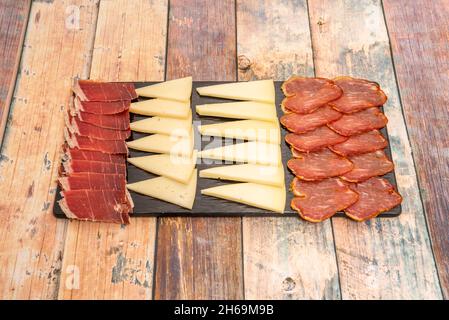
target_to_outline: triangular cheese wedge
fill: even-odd
[[[277,187],[253,183],[238,183],[236,184],[228,184],[201,190],[201,194],[215,197],[244,204],[255,207],[280,213],[284,212],[286,200],[286,191],[285,186],[281,187]]]
[[[194,170],[197,159],[197,152],[194,150],[192,157],[183,157],[167,154],[162,154],[139,157],[128,158],[128,162],[139,168],[160,176],[164,176],[183,183],[187,183],[189,180]]]
[[[189,110],[189,116],[185,119],[180,119],[161,117],[157,116],[145,119],[132,122],[130,125],[131,130],[134,131],[146,133],[156,133],[169,135],[180,136],[187,136],[190,134],[192,127],[192,117],[191,110]]]
[[[281,164],[281,149],[279,145],[259,142],[244,142],[246,143],[241,143],[223,146],[224,147],[213,148],[201,151],[198,153],[198,157],[209,159],[231,161],[256,164],[260,164],[278,166]]]
[[[195,170],[191,176],[187,184],[182,183],[165,177],[158,177],[134,183],[127,184],[127,188],[132,191],[171,203],[175,204],[188,209],[192,209],[195,198],[197,181],[197,170]]]
[[[184,119],[188,118],[190,111],[190,102],[182,102],[171,100],[161,99],[152,99],[131,103],[129,110],[132,113],[149,116],[156,116],[177,118]]]
[[[276,108],[273,103],[264,103],[252,101],[243,101],[239,102],[222,103],[198,105],[196,107],[196,111],[199,115],[239,119],[247,119],[278,122]]]
[[[199,174],[200,178],[210,178],[215,179],[257,183],[281,187],[285,185],[284,176],[284,170],[283,166],[271,166],[251,164],[241,164],[239,165],[228,165],[201,170]]]
[[[256,120],[241,120],[237,121],[232,121],[198,126],[199,134],[210,136],[215,136],[238,139],[253,141],[261,141],[263,142],[280,144],[281,140],[280,127],[278,122],[272,122]]]
[[[235,82],[215,85],[197,88],[197,92],[202,96],[208,96],[228,99],[257,101],[269,103],[275,103],[275,94],[274,83],[272,79],[268,80],[263,80],[243,82]]]
[[[194,143],[193,138],[193,133],[188,137],[179,137],[160,134],[155,134],[151,135],[131,141],[127,141],[127,146],[132,149],[149,152],[170,154],[191,157],[193,150]]]
[[[190,100],[191,93],[192,89],[192,76],[183,78],[167,81],[144,87],[135,89],[138,96],[159,98],[186,102]]]

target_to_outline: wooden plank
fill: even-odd
[[[403,117],[390,53],[389,42],[380,1],[365,0],[338,1],[320,0],[311,2],[309,7],[316,74],[319,76],[332,77],[342,74],[346,74],[378,81],[390,99],[385,106],[385,112],[389,119],[388,129],[399,190],[404,198],[402,206],[403,213],[399,218],[377,219],[364,223],[357,223],[344,218],[334,218],[333,223],[343,299],[441,299],[441,293],[422,206],[409,142]]]
[[[2,58],[0,62],[0,147],[2,142],[7,120],[17,74],[28,18],[31,7],[31,0],[20,1],[12,0],[5,0],[0,3],[0,43],[2,44],[0,48],[0,55]]]
[[[241,218],[160,218],[158,228],[157,261],[155,283],[155,299],[234,299],[243,298],[242,262],[241,253]],[[234,1],[229,0],[217,2],[198,0],[181,1],[175,0],[170,2],[167,68],[167,79],[191,75],[197,80],[236,80],[235,43],[235,10]]]
[[[154,253],[156,222],[154,218],[137,219],[131,219],[131,224],[127,226],[103,223],[70,222],[68,226],[59,298],[66,299],[148,299],[152,297]],[[100,4],[92,61],[90,78],[108,81],[162,81],[165,62],[166,25],[168,4],[166,0],[148,2],[144,0],[129,1],[125,0],[115,1],[103,0]],[[71,284],[73,265],[79,272],[79,286],[74,288]]]
[[[2,150],[0,170],[0,210],[5,216],[0,228],[0,295],[2,299],[54,299],[57,294],[65,234],[65,221],[56,221],[52,214],[52,203],[55,192],[55,181],[59,159],[58,153],[62,140],[63,113],[69,102],[71,78],[81,74],[91,47],[89,39],[95,25],[97,9],[95,1],[78,0],[65,2],[33,2],[16,86],[6,135]],[[71,16],[77,8],[81,8],[82,16]]]
[[[265,218],[261,219],[243,218],[243,237],[245,288],[245,298],[250,299],[340,299],[337,265],[330,221],[319,224],[311,224],[296,218]],[[272,78],[283,81],[293,74],[313,76],[314,70],[308,18],[307,1],[288,2],[282,1],[246,1],[239,0],[237,4],[237,42],[239,65],[239,80],[246,80],[264,78]]]
[[[448,70],[449,52],[448,36],[449,32],[449,2],[444,0],[434,1],[395,1],[385,0],[383,4],[392,48],[396,72],[404,111],[421,189],[434,252],[442,288],[445,298],[449,299],[449,239],[446,234],[449,229],[449,221],[446,216],[449,211],[449,199],[447,193],[449,186],[449,153],[447,152],[449,144],[449,135],[447,128],[449,119],[447,103],[449,99],[449,74]]]

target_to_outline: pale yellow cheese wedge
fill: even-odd
[[[164,176],[183,183],[187,183],[189,180],[194,170],[197,159],[197,153],[195,149],[191,157],[180,156],[167,154],[161,154],[139,157],[128,158],[128,162],[139,168],[157,175]]]
[[[145,119],[132,122],[130,125],[131,130],[139,132],[148,133],[156,133],[169,135],[180,136],[187,136],[190,134],[192,127],[192,117],[191,110],[189,110],[189,116],[185,119],[177,119],[173,118],[161,117],[157,116]]]
[[[238,139],[253,141],[261,141],[263,142],[280,144],[281,140],[280,127],[278,122],[272,122],[256,120],[241,120],[237,121],[232,121],[198,126],[199,131],[202,135],[215,136]]]
[[[201,190],[201,194],[215,197],[244,204],[255,207],[280,213],[284,212],[286,200],[286,191],[285,186],[279,187],[272,186],[254,183],[239,183],[235,184],[229,184],[210,188]]]
[[[284,179],[284,170],[283,166],[272,166],[252,164],[241,164],[237,165],[229,165],[204,169],[199,172],[199,178],[210,178],[215,179],[257,183],[281,187],[285,184]]]
[[[190,111],[190,101],[184,102],[175,101],[173,100],[161,99],[155,98],[157,99],[152,99],[131,103],[129,110],[132,113],[149,116],[156,116],[176,118],[185,119],[189,117]]]
[[[194,203],[197,183],[197,170],[195,170],[187,183],[182,183],[166,177],[158,177],[134,183],[127,184],[128,191],[129,190],[177,205],[188,209],[192,209]]]
[[[272,79],[268,80],[262,80],[243,82],[236,82],[209,86],[197,88],[197,92],[202,96],[208,96],[228,99],[256,101],[270,103],[275,103],[275,94],[274,83]]]
[[[159,98],[186,102],[190,100],[191,93],[192,89],[192,76],[183,78],[167,81],[144,87],[136,89],[136,93],[140,96],[147,97]]]
[[[281,149],[279,145],[252,141],[249,142],[227,145],[220,147],[203,150],[198,153],[198,157],[205,159],[209,159],[231,161],[256,164],[261,164],[277,166],[281,165]]]
[[[196,111],[199,115],[238,119],[243,119],[267,121],[278,122],[277,114],[275,104],[271,103],[264,103],[252,101],[243,101],[237,102],[222,103],[198,105],[196,107]]]
[[[183,156],[191,157],[193,150],[194,144],[193,137],[193,133],[188,137],[179,137],[160,134],[155,134],[151,135],[131,141],[127,141],[127,146],[132,149],[149,152],[160,153]]]

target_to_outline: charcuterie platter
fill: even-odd
[[[369,132],[356,132],[353,125],[348,126],[344,123],[355,123],[350,114],[344,116],[349,117],[345,122],[339,114],[333,122],[337,129],[327,126],[304,130],[304,134],[296,134],[295,130],[300,130],[305,120],[294,121],[295,113],[288,110],[289,97],[285,97],[286,90],[281,81],[274,81],[274,101],[249,101],[243,97],[240,102],[231,100],[225,95],[203,92],[201,88],[213,88],[217,85],[231,82],[192,81],[190,95],[182,101],[171,100],[170,107],[154,98],[151,91],[156,82],[133,82],[138,98],[130,95],[131,108],[125,103],[114,103],[118,115],[128,107],[130,112],[124,112],[129,118],[129,128],[120,128],[119,121],[109,115],[105,117],[114,128],[119,128],[119,134],[107,131],[96,134],[108,134],[108,141],[126,140],[128,152],[119,150],[110,152],[109,157],[115,157],[115,153],[127,154],[128,159],[115,166],[125,167],[127,190],[124,194],[128,199],[123,201],[133,206],[131,217],[180,216],[215,217],[221,216],[234,217],[285,217],[298,216],[299,210],[291,200],[304,196],[295,192],[295,183],[305,190],[310,187],[312,191],[317,187],[308,184],[331,176],[319,176],[326,161],[334,161],[329,170],[340,167],[335,181],[337,188],[358,178],[359,171],[351,170],[359,157],[369,153],[351,154],[351,147],[347,137],[337,134],[334,130],[350,130],[348,137],[378,134],[384,137],[386,142],[384,153],[378,149],[369,150],[383,153],[372,157],[386,157],[386,163],[390,164],[391,155],[385,123]],[[304,142],[299,137],[307,136],[324,129],[342,139],[329,147],[306,150],[301,149]],[[71,170],[63,156],[63,167],[54,207],[54,214],[58,217],[67,217],[67,201],[64,202],[64,188],[69,189],[67,171]],[[95,115],[81,111],[68,123],[76,122],[75,132],[79,133],[89,121],[95,123]],[[392,187],[397,188],[393,167],[373,175],[381,175]],[[190,160],[174,166],[168,164],[174,161],[167,150],[179,147],[176,157]],[[380,213],[380,217],[392,217],[401,214],[400,204]],[[86,97],[78,98],[82,91],[74,98],[75,110],[82,109]],[[252,144],[268,146],[263,155],[259,156],[258,149],[251,149]],[[334,117],[338,111],[322,109],[326,116]],[[265,129],[262,133],[280,131],[276,134],[252,136],[254,132],[259,133]],[[274,171],[260,174],[260,169],[276,167]],[[242,158],[235,146],[241,147],[246,145]],[[232,149],[232,158],[226,157],[227,152],[223,148]],[[381,107],[374,110],[360,112],[382,113]],[[251,87],[241,91],[251,95]],[[314,168],[307,164],[304,169],[304,162],[316,164]],[[339,211],[334,216],[344,216],[345,212]],[[307,110],[306,115],[313,114],[314,110]],[[237,187],[225,189],[231,183]],[[70,140],[70,133],[66,133],[66,140]],[[250,205],[253,200],[259,207]],[[253,107],[259,111],[251,113]],[[315,108],[309,103],[307,108]],[[310,138],[304,146],[309,146]],[[127,223],[128,219],[123,219],[122,223]],[[68,146],[62,149],[67,153]],[[301,178],[296,182],[295,175]],[[294,123],[294,129],[288,126]],[[323,194],[323,202],[327,195]],[[370,177],[363,177],[363,181]]]

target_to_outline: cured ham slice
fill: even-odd
[[[313,222],[320,222],[331,217],[336,213],[347,208],[353,204],[358,200],[358,194],[350,189],[347,184],[337,178],[331,178],[319,181],[303,181],[297,178],[294,178],[291,187],[295,196],[291,202],[291,207],[298,212],[303,219]]]
[[[287,163],[288,168],[300,179],[310,181],[339,176],[351,171],[354,165],[346,158],[340,156],[331,151],[327,148],[323,149],[323,150],[315,152],[303,153],[293,150],[294,159],[290,159]]]
[[[75,133],[83,136],[90,137],[101,140],[124,140],[128,138],[131,134],[130,129],[124,130],[119,130],[103,128],[86,122],[81,121],[78,117],[71,117],[68,121],[67,127],[71,133]]]
[[[120,113],[124,111],[129,110],[130,106],[130,100],[116,101],[107,102],[91,101],[82,101],[77,97],[75,97],[73,107],[72,114],[76,114],[80,112],[85,112],[89,113],[107,115]]]
[[[329,123],[337,120],[341,118],[343,114],[330,107],[326,105],[309,114],[304,114],[290,113],[283,115],[280,119],[281,124],[285,127],[290,131],[298,134],[307,132]]]
[[[78,160],[74,160],[69,162],[63,162],[64,173],[69,175],[73,173],[80,172],[89,172],[109,174],[117,174],[126,175],[126,163],[112,163],[97,161]]]
[[[98,221],[121,223],[129,223],[130,202],[126,192],[114,190],[71,190],[60,192],[63,197],[59,202],[61,208],[67,217],[81,220]]]
[[[68,176],[60,177],[59,182],[63,190],[78,190],[82,189],[95,190],[109,189],[114,190],[125,190],[126,184],[126,180],[125,175],[121,174],[107,174],[91,172],[84,172],[80,173],[73,173]]]
[[[108,115],[103,115],[84,112],[79,112],[77,116],[83,122],[89,123],[99,127],[110,129],[119,130],[130,130],[129,111],[125,111],[120,113]]]
[[[128,150],[126,144],[124,140],[101,140],[93,138],[70,133],[66,127],[65,134],[66,141],[70,148],[78,148],[83,150],[100,151],[105,153],[114,154],[127,154]]]
[[[91,80],[79,80],[74,83],[73,89],[74,93],[78,96],[81,101],[111,101],[132,100],[138,98],[135,89],[134,84],[130,83],[99,82]]]
[[[379,129],[385,127],[388,121],[385,115],[381,112],[379,108],[373,107],[354,113],[350,114],[346,114],[336,121],[329,123],[328,126],[333,130],[342,135],[346,136],[350,136],[370,131],[374,129]]]
[[[383,136],[378,130],[374,130],[358,135],[352,136],[342,143],[328,147],[333,151],[343,156],[351,156],[366,153],[372,152],[383,149],[388,145],[387,140]]]
[[[360,182],[368,179],[375,176],[381,176],[393,170],[394,165],[387,157],[384,151],[380,150],[374,152],[353,156],[348,158],[354,165],[353,169],[345,174],[341,175],[341,178],[347,181],[354,182]]]
[[[320,107],[331,101],[339,98],[342,94],[342,90],[331,80],[322,78],[308,78],[293,76],[283,83],[282,89],[286,97],[282,103],[282,109],[301,114],[311,113]]]
[[[333,79],[334,82],[343,90],[343,94],[336,100],[329,102],[329,104],[337,110],[344,113],[351,113],[360,111],[367,108],[380,106],[384,104],[388,99],[377,83],[361,79],[344,76]]]
[[[357,221],[364,221],[368,219],[376,217],[380,213],[390,210],[398,205],[402,202],[402,197],[395,191],[393,186],[386,180],[379,177],[374,177],[361,183],[351,184],[350,188],[358,194],[359,198],[357,202],[344,210],[347,216]]]
[[[64,148],[64,156],[63,158],[65,161],[80,160],[96,161],[103,162],[120,163],[124,163],[124,156],[116,154],[109,154],[97,151],[86,150],[82,150],[77,148],[69,148],[68,146]]]
[[[312,131],[305,133],[301,134],[297,134],[291,133],[287,134],[285,138],[286,142],[290,145],[295,149],[302,152],[309,152],[316,151],[329,146],[341,143],[347,140],[348,138],[340,135],[327,127],[328,126],[322,126]]]

